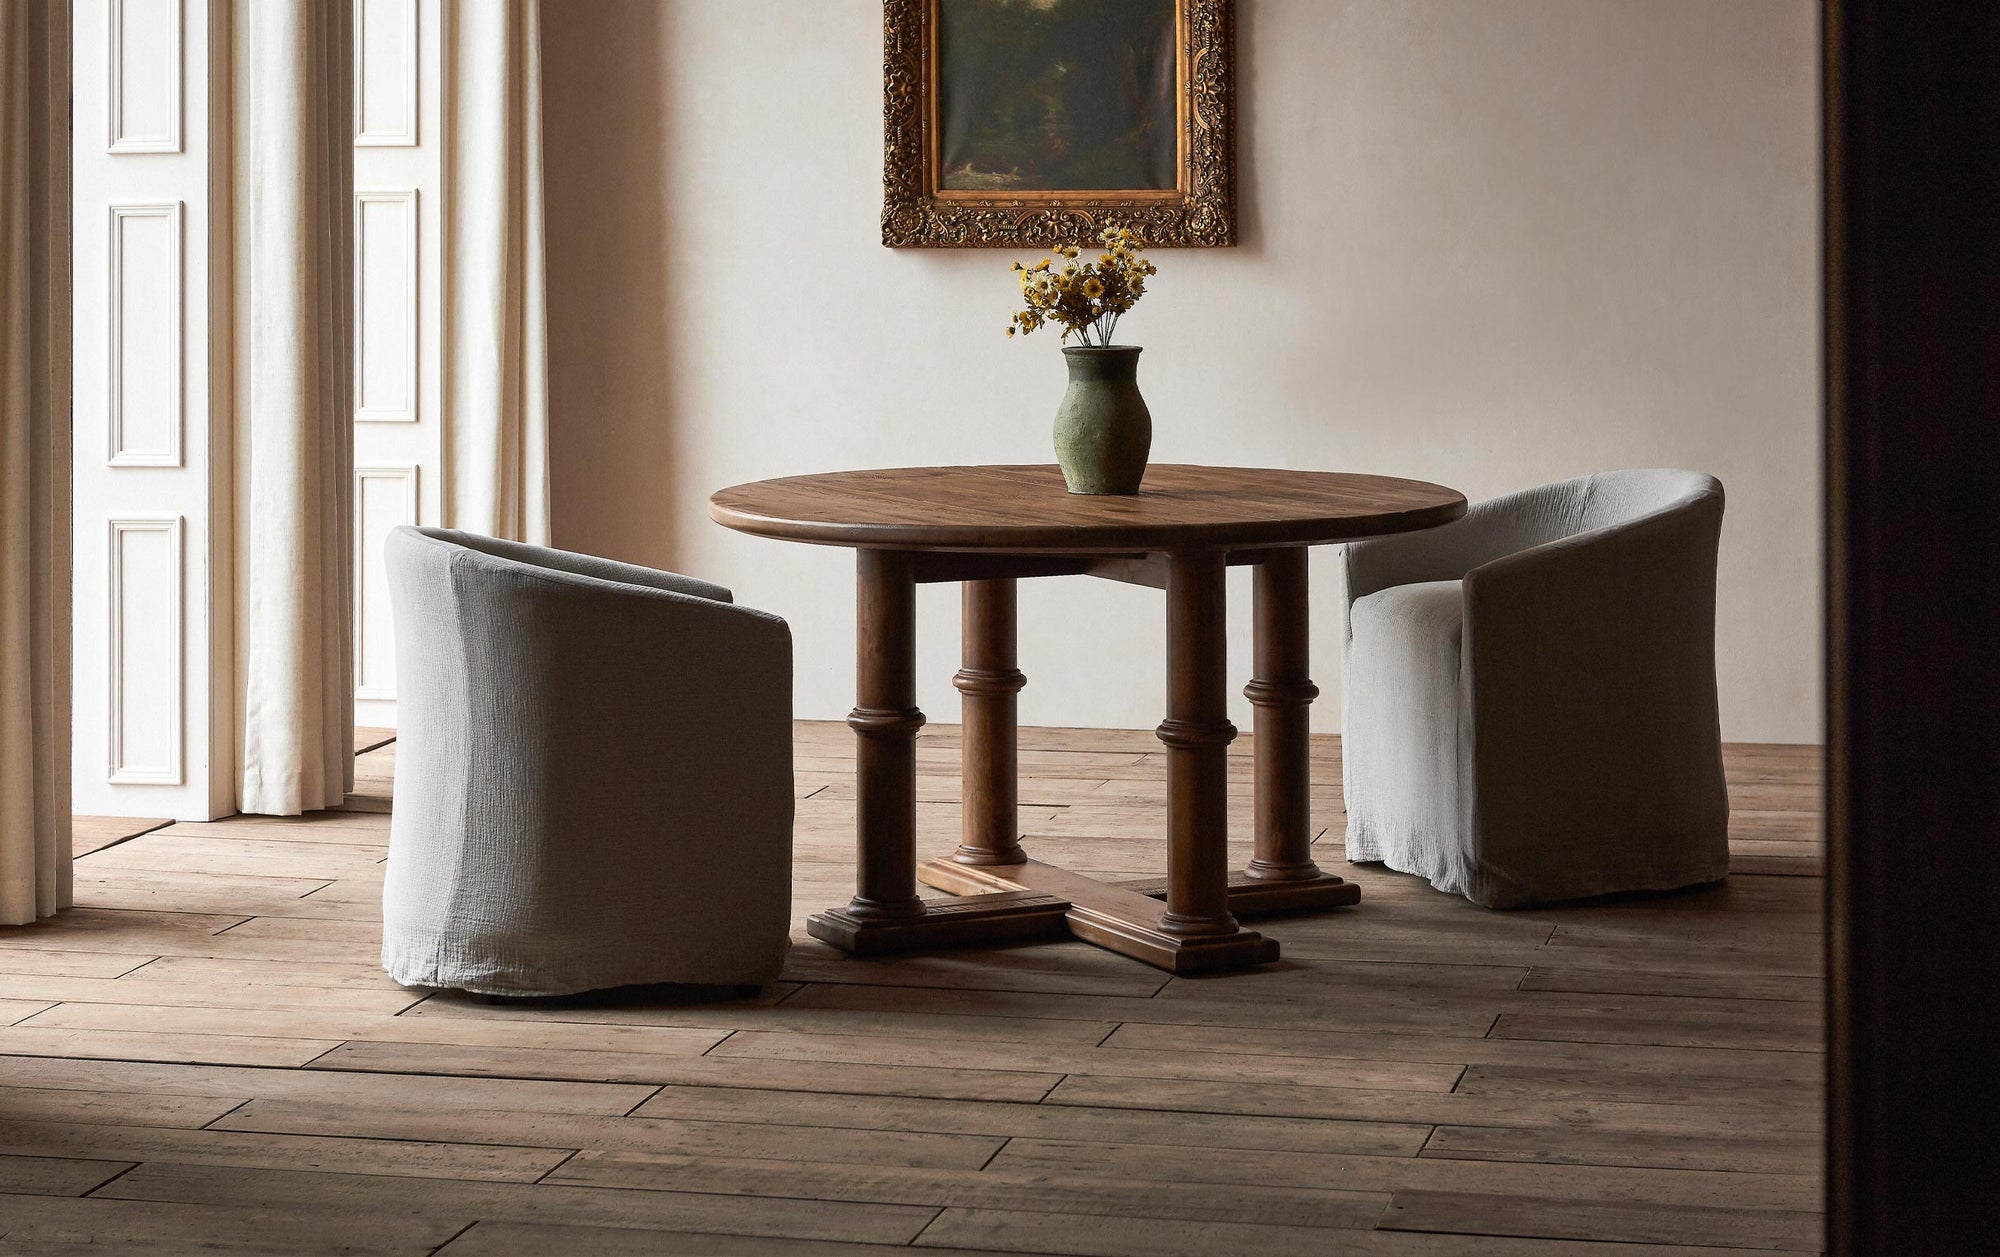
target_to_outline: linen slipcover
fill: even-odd
[[[384,546],[396,631],[399,720],[396,783],[384,901],[383,965],[398,982],[503,995],[546,996],[641,983],[748,984],[774,980],[788,951],[793,807],[790,632],[778,616],[732,604],[729,590],[693,578],[447,529],[393,529]]]
[[[1593,475],[1476,504],[1459,520],[1436,529],[1352,543],[1343,550],[1343,763],[1349,861],[1382,863],[1488,907],[1513,907],[1626,891],[1667,889],[1720,880],[1728,871],[1728,802],[1723,774],[1714,657],[1716,562],[1725,499],[1718,480],[1690,470],[1636,470]]]

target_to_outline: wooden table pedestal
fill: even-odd
[[[1060,562],[1026,556],[954,555],[943,564],[924,554],[864,549],[859,556],[859,702],[848,720],[860,740],[860,873],[855,900],[809,919],[812,935],[856,954],[881,954],[976,942],[1075,936],[1182,975],[1267,963],[1279,954],[1276,941],[1239,926],[1237,918],[1322,909],[1357,902],[1360,887],[1318,869],[1310,855],[1308,710],[1318,690],[1307,677],[1305,549],[1227,552],[1215,550]],[[1167,877],[1112,885],[1027,857],[1018,828],[1016,696],[1026,682],[1016,665],[1016,582],[1020,575],[1059,574],[1051,569],[1163,585],[1167,596],[1170,704],[1158,734],[1168,751]],[[915,861],[915,736],[925,721],[914,700],[914,585],[928,579],[964,580],[964,662],[954,681],[963,696],[963,835],[955,853],[918,866]],[[1226,753],[1237,731],[1225,713],[1224,569],[1229,562],[1256,564],[1256,673],[1247,690],[1255,705],[1256,858],[1234,879],[1226,868]],[[915,895],[917,880],[962,897],[929,904]]]
[[[847,720],[857,735],[858,888],[852,901],[809,918],[811,935],[859,956],[952,946],[1074,936],[1181,975],[1226,971],[1276,960],[1279,945],[1238,920],[1354,904],[1360,887],[1319,869],[1311,857],[1308,710],[1318,691],[1308,673],[1307,544],[1439,524],[1463,512],[1464,499],[1451,490],[1409,481],[1233,469],[1165,467],[1149,472],[1154,498],[1078,500],[1048,489],[1050,468],[916,469],[763,482],[716,494],[712,510],[721,523],[765,535],[856,546],[858,558],[857,704]],[[1111,884],[1029,858],[1018,825],[1016,702],[1025,680],[1016,663],[1016,585],[1021,578],[1090,575],[1161,588],[1166,593],[1168,709],[1157,731],[1168,761],[1166,877]],[[949,581],[964,585],[963,653],[955,683],[963,696],[963,829],[954,853],[917,865],[915,740],[924,723],[915,688],[915,586]],[[1237,732],[1226,711],[1225,574],[1232,564],[1254,567],[1254,675],[1245,691],[1254,706],[1254,855],[1234,876],[1227,867],[1227,749]],[[917,895],[918,880],[959,897],[928,902]]]

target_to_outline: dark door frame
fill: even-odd
[[[1823,0],[1828,758],[1828,1226],[1832,1252],[1906,1255],[2000,1253],[2000,737],[2000,282],[2000,5],[1911,0]]]

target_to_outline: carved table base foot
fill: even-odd
[[[1361,886],[1333,875],[1322,873],[1303,879],[1267,880],[1239,873],[1231,875],[1228,886],[1230,912],[1239,919],[1309,912],[1355,904],[1361,899]],[[1156,877],[1120,882],[1121,887],[1158,900],[1165,899],[1168,879]]]
[[[1161,928],[1162,906],[1143,894],[1030,859],[1017,865],[976,867],[936,859],[919,867],[919,878],[928,885],[975,898],[1006,889],[1044,892],[1067,902],[1067,929],[1072,936],[1180,975],[1221,972],[1267,963],[1278,959],[1278,942],[1255,932],[1235,929],[1208,934],[1184,935],[1168,933]]]
[[[1070,934],[1066,914],[1071,904],[1058,896],[1015,888],[1001,893],[979,894],[944,902],[927,902],[921,915],[887,919],[857,917],[841,907],[809,916],[806,928],[812,936],[854,955],[872,956],[966,945],[1060,939]]]

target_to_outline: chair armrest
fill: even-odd
[[[1640,594],[1640,601],[1653,601],[1640,591],[1653,590],[1669,594],[1702,590],[1712,622],[1716,559],[1724,508],[1723,496],[1719,486],[1645,514],[1603,527],[1578,532],[1552,528],[1553,518],[1515,517],[1510,523],[1510,540],[1525,543],[1499,548],[1459,574],[1467,583],[1468,604],[1482,592],[1489,599],[1521,591],[1592,596],[1620,586],[1619,577],[1627,574],[1656,575],[1662,579],[1642,582],[1626,592]]]
[[[424,529],[424,534],[505,560],[550,571],[563,572],[611,582],[680,593],[721,602],[733,601],[729,589],[697,578],[583,554],[448,529]]]
[[[1570,529],[1575,497],[1572,482],[1538,487],[1473,504],[1462,517],[1439,527],[1353,542],[1343,547],[1346,603],[1396,585],[1459,579],[1481,564],[1561,536]]]

